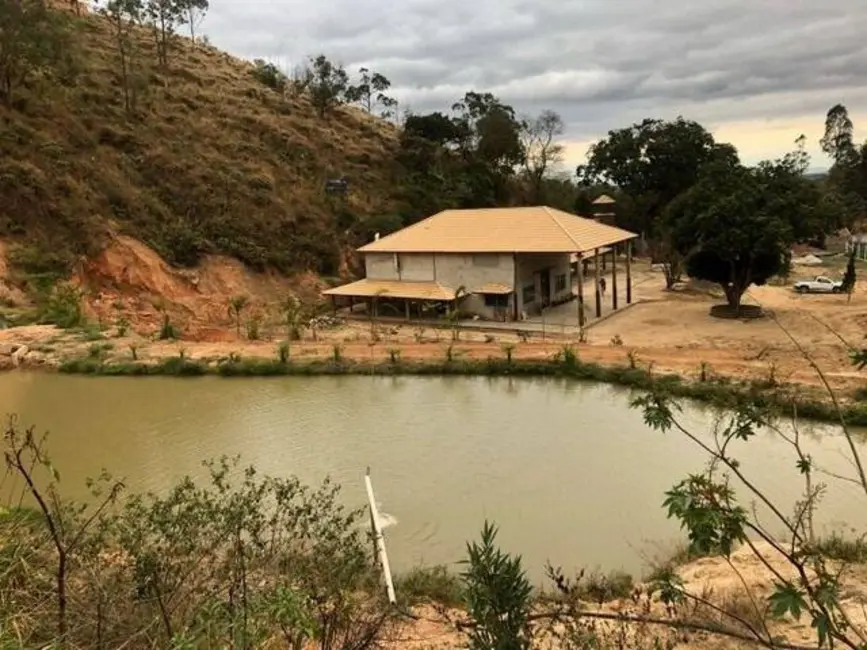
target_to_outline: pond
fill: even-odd
[[[364,473],[370,467],[377,498],[390,523],[385,535],[395,571],[421,564],[450,564],[462,560],[466,541],[476,537],[485,519],[498,523],[503,547],[522,554],[531,577],[540,581],[546,560],[570,570],[585,567],[641,573],[648,559],[671,550],[683,536],[661,507],[665,491],[688,473],[701,470],[706,457],[681,434],[654,432],[644,425],[641,413],[629,408],[630,392],[610,387],[564,380],[467,377],[293,377],[269,379],[99,378],[16,372],[0,374],[0,415],[18,413],[22,422],[50,432],[49,451],[62,476],[63,493],[81,497],[84,479],[105,469],[126,479],[129,490],[163,490],[185,475],[204,476],[201,460],[236,454],[268,475],[296,475],[311,484],[329,475],[341,485],[348,504],[365,504]],[[790,512],[801,491],[791,448],[770,431],[743,445],[737,453],[748,473]],[[857,491],[832,479],[821,506],[822,531],[867,524]],[[817,427],[804,443],[826,469],[851,474],[843,437],[832,429]],[[682,415],[692,430],[706,434],[714,424],[711,412],[689,407]]]

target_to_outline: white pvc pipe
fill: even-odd
[[[392,578],[383,535],[371,480],[368,468],[368,471],[365,476],[365,482],[371,516],[371,523],[374,535],[374,539],[383,571],[385,580],[388,599],[391,604],[396,604],[396,598]]]

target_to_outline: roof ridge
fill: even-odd
[[[545,212],[557,225],[564,233],[567,237],[576,247],[576,252],[582,250],[579,243],[571,234],[566,228],[560,221],[557,215],[547,206],[541,206]]]
[[[357,250],[364,248],[369,245],[377,242],[384,241],[400,233],[404,233],[417,227],[434,218],[446,212],[453,211],[449,207],[448,209],[442,210],[434,214],[424,218],[408,226],[403,227],[385,236],[366,243],[361,246]]]

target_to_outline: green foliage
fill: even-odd
[[[850,300],[856,284],[856,251],[854,245],[849,255],[844,275],[842,279],[841,291],[842,291],[848,294]]]
[[[275,65],[260,59],[253,60],[254,67],[251,74],[258,81],[264,85],[278,92],[282,92],[286,89],[287,78],[285,74]]]
[[[288,363],[290,356],[290,345],[288,341],[281,341],[278,347],[278,359],[281,364],[285,364]]]
[[[261,339],[261,333],[260,329],[261,325],[261,316],[253,316],[247,320],[245,324],[246,328],[246,335],[248,340],[255,341]]]
[[[245,310],[249,303],[249,297],[245,295],[237,295],[229,299],[229,315],[235,320],[236,328],[236,333],[240,338],[241,332],[241,326],[242,322],[241,317],[242,312]]]
[[[520,556],[512,556],[502,551],[496,544],[497,528],[486,521],[482,530],[480,542],[467,543],[467,569],[462,574],[467,611],[473,622],[469,632],[469,645],[472,650],[529,650],[532,644],[532,637],[529,618],[532,604],[532,588],[523,570]]]
[[[38,73],[56,66],[68,55],[69,41],[64,15],[51,9],[45,0],[19,0],[0,3],[0,78],[0,97],[7,106],[12,106],[16,91]]]
[[[506,356],[507,363],[511,365],[513,358],[513,353],[516,348],[515,344],[510,343],[506,343],[501,346],[503,351]]]
[[[372,72],[367,68],[363,67],[359,70],[360,78],[358,84],[348,86],[345,91],[346,102],[357,103],[370,113],[380,104],[383,108],[389,118],[397,104],[396,100],[386,95],[386,91],[391,87],[391,83],[383,74],[376,72]]]
[[[715,166],[694,186],[671,203],[666,213],[666,221],[676,241],[693,241],[694,251],[687,260],[687,271],[692,277],[720,284],[732,309],[739,310],[743,294],[751,284],[761,285],[788,266],[795,237],[791,214],[799,209],[795,198],[784,185],[791,181],[791,174],[780,167],[769,166],[753,169],[726,164]]]
[[[327,117],[344,99],[344,95],[349,87],[349,77],[343,67],[333,64],[324,54],[311,59],[312,76],[309,86],[310,96],[314,107],[321,118]]]
[[[172,323],[168,314],[169,313],[163,313],[163,321],[158,336],[159,340],[175,340],[180,338],[179,332],[176,327]]]
[[[40,300],[39,317],[40,322],[54,324],[63,329],[68,329],[82,326],[86,322],[82,306],[82,291],[67,283],[60,283],[51,288],[46,298]]]
[[[401,350],[398,348],[389,348],[388,352],[389,358],[391,364],[396,364],[400,362]]]
[[[91,506],[82,506],[63,499],[59,487],[59,475],[47,459],[42,441],[30,431],[19,431],[13,423],[5,438],[11,471],[30,486],[30,496],[40,505],[38,511],[21,517],[8,513],[1,519],[4,570],[0,578],[2,593],[14,602],[15,629],[20,647],[121,647],[134,637],[142,647],[191,648],[214,647],[262,648],[266,642],[292,648],[315,646],[324,650],[361,650],[377,647],[395,615],[379,590],[377,574],[362,527],[362,511],[342,507],[338,488],[326,479],[319,488],[309,488],[294,478],[268,478],[225,458],[207,464],[208,478],[202,483],[186,477],[162,494],[134,494],[121,499],[122,484],[105,475],[91,483]]]
[[[442,605],[448,607],[460,607],[464,602],[464,587],[459,576],[452,573],[444,566],[439,565],[431,567],[419,567],[395,576],[394,581],[395,591],[401,602],[407,605],[414,605],[428,603]]]

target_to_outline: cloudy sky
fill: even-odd
[[[538,0],[243,0],[211,0],[211,11],[202,29],[215,45],[245,58],[265,58],[287,68],[319,52],[355,71],[363,64],[388,76],[402,107],[418,111],[446,109],[468,90],[490,91],[528,115],[550,107],[562,115],[567,125],[568,163],[582,161],[588,144],[614,129],[648,117],[673,118],[679,114],[703,123],[721,139],[735,144],[746,162],[782,155],[800,133],[806,134],[815,169],[829,164],[818,149],[826,109],[840,101],[848,106],[861,138],[867,138],[867,0]]]

